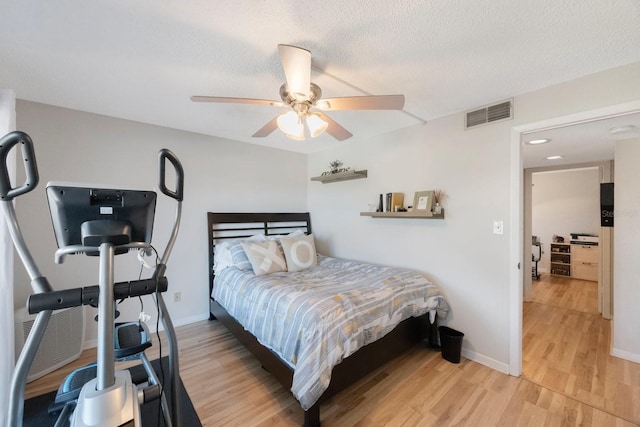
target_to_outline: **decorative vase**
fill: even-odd
[[[438,202],[437,202],[434,207],[434,214],[440,215],[442,212],[442,208]]]

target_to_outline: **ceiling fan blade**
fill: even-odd
[[[332,136],[339,141],[342,141],[349,138],[353,135],[347,130],[336,122],[331,118],[322,112],[317,111],[313,114],[318,114],[322,119],[328,123],[326,131],[328,133]]]
[[[220,97],[211,96],[191,96],[191,100],[194,102],[201,102],[224,103],[254,104],[260,105],[277,106],[283,106],[283,103],[279,101],[259,99],[247,98]]]
[[[300,98],[300,100],[308,99],[310,91],[311,52],[305,49],[298,47],[289,45],[279,44],[278,49],[286,79],[288,91],[293,95]]]
[[[260,129],[255,133],[251,136],[256,137],[265,137],[271,134],[274,130],[278,128],[277,123],[278,116],[276,116]]]
[[[370,96],[357,96],[349,97],[327,98],[322,99],[316,103],[316,107],[325,111],[348,110],[402,110],[404,107],[404,95],[374,95]]]

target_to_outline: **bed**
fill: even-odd
[[[415,271],[392,268],[316,255],[309,213],[207,213],[208,221],[210,319],[219,320],[300,403],[304,413],[304,426],[320,426],[320,403],[422,341],[433,349],[437,348],[437,318],[446,314],[448,308],[446,302],[435,286]],[[309,249],[313,257],[295,256]]]

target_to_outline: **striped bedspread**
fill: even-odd
[[[418,272],[320,256],[318,266],[295,273],[284,272],[255,277],[252,271],[241,271],[231,266],[216,275],[213,296],[241,325],[294,369],[292,392],[305,410],[310,408],[328,387],[332,368],[360,348],[384,336],[403,320],[437,310],[440,317],[444,317],[448,309],[447,303],[436,287]]]

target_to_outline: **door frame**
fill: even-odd
[[[514,376],[520,376],[522,372],[522,343],[523,287],[523,271],[528,271],[530,261],[526,263],[523,257],[524,229],[524,198],[523,194],[524,174],[522,163],[522,148],[521,143],[522,135],[531,132],[582,123],[633,113],[640,112],[640,100],[629,102],[562,116],[531,123],[511,127],[510,156],[510,179],[511,185],[509,229],[510,262],[509,277],[510,282],[509,303],[509,373]],[[526,269],[521,268],[526,265]]]

